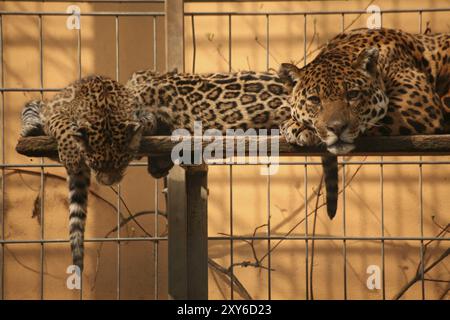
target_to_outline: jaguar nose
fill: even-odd
[[[348,122],[347,122],[343,120],[333,120],[328,123],[326,127],[329,131],[333,132],[336,136],[340,136],[340,135],[348,126]]]

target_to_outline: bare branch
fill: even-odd
[[[415,283],[422,279],[422,275],[419,271],[410,281],[401,288],[399,292],[395,295],[393,299],[396,300],[400,299]],[[424,278],[425,274],[431,270],[448,256],[449,256],[450,252],[450,248],[449,247],[446,251],[427,267],[424,270],[423,276]]]
[[[248,300],[253,300],[253,299],[249,293],[243,285],[235,275],[225,268],[223,267],[212,259],[208,257],[208,264],[212,269],[225,275],[233,282],[235,290],[243,297]]]

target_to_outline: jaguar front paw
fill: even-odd
[[[288,143],[295,144],[301,146],[312,146],[319,145],[321,142],[320,138],[317,136],[313,130],[309,129],[302,125],[297,123],[292,118],[284,123],[281,127],[281,133],[285,138]]]

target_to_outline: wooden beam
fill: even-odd
[[[450,135],[446,134],[442,135],[427,135],[405,136],[379,137],[361,137],[355,142],[356,148],[348,155],[450,155]],[[16,147],[16,151],[21,154],[31,157],[57,157],[56,143],[52,138],[44,136],[32,137],[20,138]],[[166,156],[171,154],[173,147],[179,142],[172,142],[170,136],[147,136],[142,138],[139,155]],[[327,154],[326,147],[301,147],[286,143],[283,138],[279,138],[279,150],[280,156],[317,156]],[[233,143],[226,143],[231,139],[221,138],[216,139],[224,145],[224,153],[231,150],[231,146],[236,150],[239,143],[243,141],[245,145],[246,154],[248,155],[249,151],[255,152],[255,142],[265,143],[270,146],[273,138],[255,137],[249,137],[245,138],[236,138]],[[202,147],[208,145],[211,141],[202,141]],[[191,138],[191,148],[194,148],[193,142],[194,138]]]

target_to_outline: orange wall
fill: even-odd
[[[259,167],[233,166],[233,206],[235,235],[251,235],[256,227],[265,224],[270,210],[272,235],[284,235],[296,226],[291,235],[305,235],[305,224],[300,222],[305,215],[305,193],[308,213],[313,209],[321,172],[319,166],[307,166],[308,185],[305,189],[305,167],[301,165],[281,166],[278,173],[270,178],[270,206],[267,199],[267,177],[259,175]],[[420,237],[419,167],[415,165],[384,165],[384,232],[386,236]],[[5,88],[35,88],[40,86],[39,42],[38,19],[30,16],[3,16]],[[40,180],[39,169],[22,169],[10,168],[4,171],[5,194],[4,205],[5,238],[10,240],[39,239],[42,231],[38,218],[32,216],[34,202],[39,192]],[[346,234],[353,236],[381,236],[380,165],[363,165],[346,189]],[[45,87],[61,88],[78,77],[77,32],[65,28],[65,17],[44,17],[43,83]],[[40,295],[40,275],[41,249],[39,244],[5,244],[5,273],[4,294],[7,299],[38,299]],[[115,20],[109,17],[82,17],[82,49],[81,62],[83,75],[97,73],[115,77]],[[272,299],[305,299],[305,241],[282,241],[271,253],[271,277]],[[121,244],[121,298],[154,299],[155,246],[149,242],[128,241]],[[119,29],[120,80],[125,81],[132,72],[144,68],[153,68],[153,27],[151,18],[121,18]],[[266,70],[266,17],[232,17],[232,70]],[[195,17],[196,72],[228,71],[228,19],[224,17]],[[89,299],[116,298],[117,276],[117,243],[109,242],[102,245],[93,242],[86,245],[86,265],[83,296]],[[449,165],[424,165],[422,170],[423,188],[423,232],[425,236],[434,236],[450,219],[448,189]],[[343,299],[344,281],[343,241],[331,241],[316,241],[314,259],[314,296],[318,299]],[[348,299],[381,299],[381,291],[369,291],[366,286],[368,265],[381,265],[381,242],[350,240],[346,242]],[[270,52],[269,67],[277,69],[280,63],[288,61],[300,62],[303,58],[303,17],[270,17]],[[44,238],[49,239],[65,239],[67,235],[67,194],[63,168],[44,168],[45,173],[57,175],[45,178],[44,217]],[[420,241],[385,241],[386,297],[391,299],[415,273],[420,257]],[[364,9],[370,1],[307,1],[289,2],[276,1],[230,4],[186,4],[185,11],[266,11]],[[211,166],[209,172],[209,236],[230,232],[229,219],[230,202],[229,167]],[[9,92],[4,94],[4,164],[38,164],[41,160],[20,156],[14,150],[20,127],[20,110],[26,101],[40,97],[40,93]],[[75,299],[79,294],[65,287],[66,268],[70,263],[69,244],[46,244],[44,259],[44,298]],[[103,237],[117,225],[116,197],[113,191],[94,182],[91,189],[100,196],[90,196],[86,238]],[[132,213],[155,209],[155,182],[147,174],[144,166],[130,168],[120,188],[125,203]],[[315,49],[341,30],[340,16],[316,16],[307,17],[308,61],[314,57]],[[267,299],[268,273],[265,269],[235,267],[235,273],[253,298]],[[330,223],[323,208],[318,210],[316,235],[343,235],[343,200],[340,196],[337,217]],[[93,4],[79,3],[82,12],[101,11],[161,11],[163,6],[156,4]],[[65,11],[67,4],[10,1],[0,4],[0,11]],[[418,14],[386,14],[383,18],[383,26],[399,28],[413,32],[419,31]],[[167,244],[161,241],[158,246],[159,278],[158,299],[167,298]],[[449,1],[392,1],[376,1],[382,9],[394,8],[449,7]],[[209,256],[227,269],[230,264],[230,241],[209,241]],[[210,269],[209,298],[230,298],[229,281]],[[428,20],[433,32],[450,32],[450,13],[423,13],[423,29]],[[164,71],[164,20],[157,18],[157,69]],[[191,72],[193,55],[191,17],[185,17],[186,71]],[[251,248],[246,242],[234,241],[234,262],[253,261]],[[437,299],[444,293],[445,283],[426,282],[426,298]],[[430,271],[429,278],[447,279],[450,273],[447,260]],[[138,225],[130,223],[119,232],[121,236],[136,237],[145,235]],[[366,16],[347,15],[344,28],[364,27]],[[426,254],[430,261],[437,258],[448,245],[441,242],[431,244]],[[137,220],[152,235],[155,231],[154,216],[144,215]],[[261,258],[267,251],[267,241],[255,241],[256,254]],[[419,283],[408,291],[404,298],[421,298],[421,288]],[[346,167],[346,181],[350,180],[359,167],[355,165]],[[165,234],[165,219],[158,218],[159,235]],[[418,157],[404,158],[397,157],[384,160],[418,160]],[[159,195],[160,210],[164,210],[164,197]],[[258,229],[258,235],[267,235],[266,227]],[[352,157],[352,160],[379,160],[372,158]],[[290,158],[283,161],[303,161],[305,158]],[[311,235],[312,215],[308,220],[308,230]],[[124,217],[129,216],[123,204],[121,210]],[[444,156],[433,160],[450,160]],[[309,261],[311,257],[311,245],[309,241]],[[233,297],[241,298],[236,291]],[[262,263],[267,266],[267,256]]]

